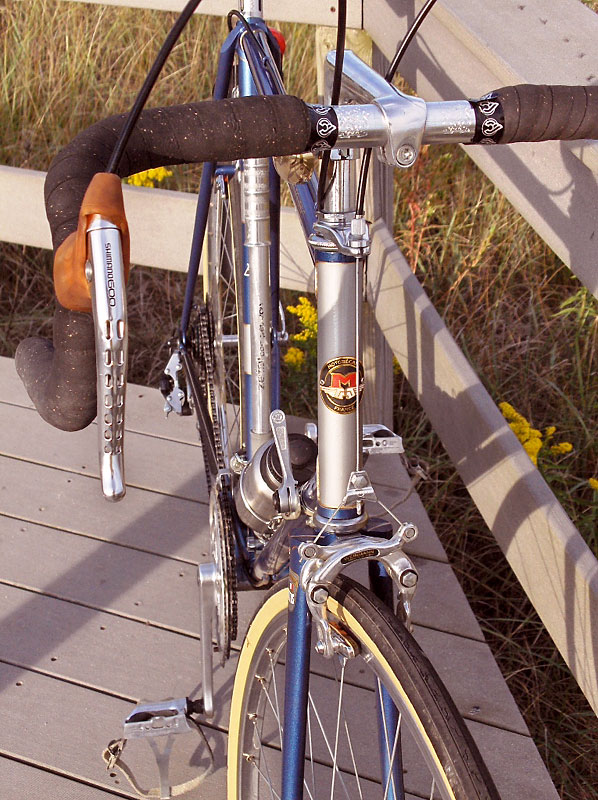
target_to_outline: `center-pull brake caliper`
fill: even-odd
[[[90,284],[96,344],[97,396],[97,420],[99,439],[99,455],[102,490],[105,497],[110,500],[120,500],[125,494],[124,459],[124,426],[127,356],[127,326],[124,264],[120,230],[115,224],[96,213],[91,218],[87,230],[87,251],[86,278]]]
[[[412,562],[403,551],[403,545],[417,537],[417,528],[411,523],[402,523],[390,539],[359,535],[347,537],[328,546],[310,542],[300,545],[299,552],[304,561],[300,576],[300,584],[306,595],[308,605],[316,624],[318,639],[316,648],[321,655],[330,659],[336,652],[348,658],[357,655],[354,644],[328,618],[327,600],[330,586],[346,566],[360,560],[376,560],[382,564],[397,587],[399,594],[399,611],[406,625],[410,626],[412,600],[417,586],[417,573]]]

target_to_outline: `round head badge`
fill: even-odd
[[[327,362],[321,369],[319,383],[321,396],[326,407],[335,412],[341,414],[353,413],[356,409],[358,400],[361,400],[364,388],[364,372],[363,365],[359,363],[359,372],[356,366],[356,359],[352,357],[338,357]]]

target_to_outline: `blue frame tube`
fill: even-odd
[[[376,693],[376,703],[380,760],[384,786],[389,783],[386,798],[390,800],[404,800],[405,796],[403,780],[403,772],[401,738],[400,729],[397,736],[397,729],[400,723],[398,711],[391,697],[384,686],[380,686],[380,691]],[[393,610],[394,605],[393,582],[383,566],[379,562],[369,561],[368,566],[370,585],[373,592],[383,603]],[[398,737],[393,758],[393,745],[395,741],[395,736]]]
[[[314,531],[304,525],[291,532],[290,537],[291,554],[290,559],[290,586],[296,602],[289,604],[286,665],[293,667],[285,669],[284,725],[282,751],[282,789],[281,800],[298,800],[303,797],[304,768],[308,696],[312,620],[305,594],[299,585],[299,576],[302,564],[297,548],[302,542],[314,540]]]
[[[181,341],[184,346],[187,342],[187,333],[193,305],[205,234],[215,163],[207,162],[203,167],[197,204],[192,243],[189,260],[184,302],[181,320]],[[221,49],[219,57],[216,80],[213,95],[214,99],[222,99],[227,97],[234,56],[240,32],[236,27],[227,37]]]

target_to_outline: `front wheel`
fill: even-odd
[[[500,800],[488,772],[458,712],[427,658],[399,620],[369,590],[342,576],[332,588],[327,603],[329,619],[356,645],[356,657],[324,659],[312,650],[309,691],[303,797],[312,800],[330,798],[395,800],[425,798],[432,800]],[[281,747],[284,718],[284,690],[288,589],[280,584],[273,589],[251,623],[240,656],[232,697],[228,757],[228,800],[281,797]]]

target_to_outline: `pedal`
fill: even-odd
[[[368,455],[373,454],[400,454],[405,453],[401,437],[393,432],[386,426],[382,424],[367,424],[363,426],[363,453]]]
[[[196,788],[213,769],[214,761],[213,754],[205,735],[197,723],[190,715],[203,712],[203,703],[199,701],[191,701],[187,698],[165,700],[160,702],[138,704],[125,719],[122,738],[111,742],[102,754],[108,770],[120,769],[138,795],[145,797],[159,797],[163,800],[167,800]],[[173,735],[197,732],[206,744],[210,759],[210,763],[204,772],[182,784],[171,786],[169,776],[170,756],[174,742]],[[147,738],[155,758],[158,769],[160,785],[158,789],[145,790],[140,787],[131,770],[123,760],[122,755],[128,740]],[[156,740],[159,737],[167,737],[161,750]]]
[[[94,215],[87,230],[87,238],[89,259],[86,265],[86,277],[90,284],[95,332],[97,384],[97,410],[98,442],[101,480],[103,495],[114,502],[125,496],[124,457],[124,425],[127,359],[127,329],[125,279],[120,230],[116,225],[98,215]]]
[[[129,739],[162,736],[172,734],[186,733],[192,730],[191,726],[187,717],[188,709],[188,702],[186,698],[172,699],[154,703],[142,703],[136,706],[124,721],[123,738]]]

